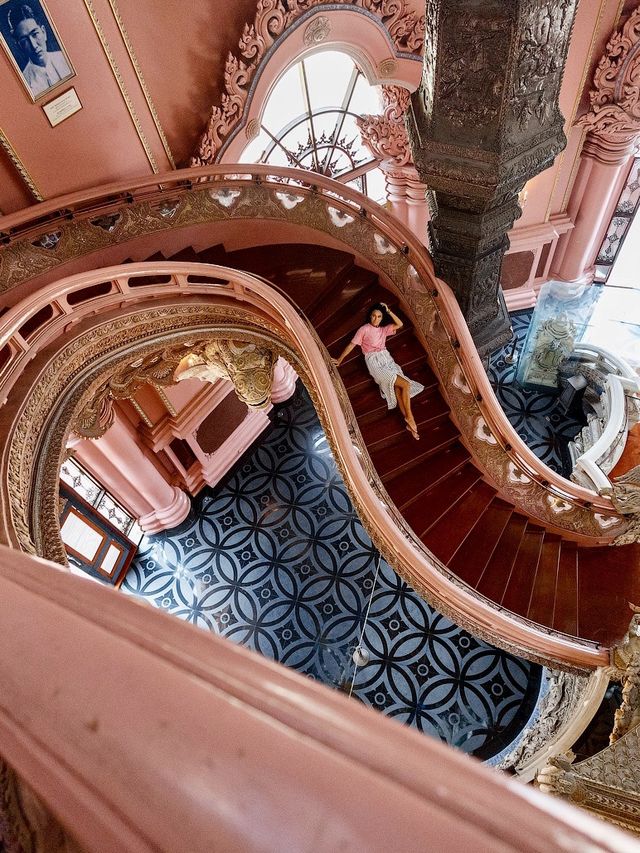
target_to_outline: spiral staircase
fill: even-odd
[[[220,264],[262,276],[277,285],[308,317],[330,354],[337,357],[365,317],[367,306],[384,298],[405,318],[405,327],[389,341],[389,350],[408,375],[424,384],[426,390],[413,401],[421,441],[413,441],[398,413],[389,413],[357,350],[345,361],[340,373],[376,472],[395,505],[428,550],[470,587],[502,608],[558,632],[609,647],[626,633],[630,616],[627,602],[640,600],[640,545],[587,547],[540,525],[502,498],[482,474],[465,447],[438,382],[429,365],[429,355],[407,319],[406,306],[382,286],[376,274],[358,265],[352,255],[316,245],[288,244],[227,252],[221,244],[199,252],[189,247],[167,258],[158,253],[147,260]]]

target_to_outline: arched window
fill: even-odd
[[[386,201],[384,177],[371,154],[363,144],[355,117],[365,114],[379,114],[380,100],[377,87],[371,86],[350,55],[336,51],[323,51],[305,58],[288,69],[275,84],[263,111],[259,134],[245,149],[240,162],[260,163],[299,168],[317,172],[354,187],[376,201]]]

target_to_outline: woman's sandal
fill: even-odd
[[[410,433],[415,440],[421,440],[417,430],[417,427],[414,422],[412,426],[407,420],[406,424],[406,428]]]

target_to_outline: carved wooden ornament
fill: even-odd
[[[590,92],[590,111],[576,122],[599,139],[615,144],[630,144],[640,135],[640,5],[632,13],[620,31],[615,32],[610,39],[593,77],[594,88]]]

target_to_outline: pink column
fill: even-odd
[[[640,115],[638,111],[638,75],[640,68],[640,7],[636,7],[627,17],[620,31],[612,33],[604,52],[595,68],[589,99],[591,107],[576,123],[587,131],[581,157],[581,161],[569,204],[568,212],[576,227],[559,241],[552,269],[563,280],[590,282],[593,278],[593,266],[627,173],[627,164],[640,136]]]
[[[115,497],[123,502],[135,515],[141,528],[147,532],[152,533],[178,526],[186,517],[190,508],[190,500],[183,490],[168,483],[153,464],[145,455],[125,423],[116,412],[114,423],[106,433],[98,440],[75,438],[70,442],[78,458]]]
[[[274,404],[280,403],[286,401],[293,395],[298,375],[290,364],[284,358],[279,357],[274,368],[271,395],[271,399]]]
[[[584,144],[579,167],[568,207],[568,214],[574,222],[574,228],[560,239],[554,264],[554,275],[562,280],[588,282],[593,280],[594,264],[626,176],[632,149],[628,142],[622,144],[597,138],[594,134],[588,133]]]
[[[426,199],[426,185],[419,180],[416,170],[411,166],[399,168],[391,161],[384,161],[379,165],[385,176],[388,200],[393,212],[415,235],[422,242],[426,244],[427,240],[427,225],[429,218],[429,211]]]

